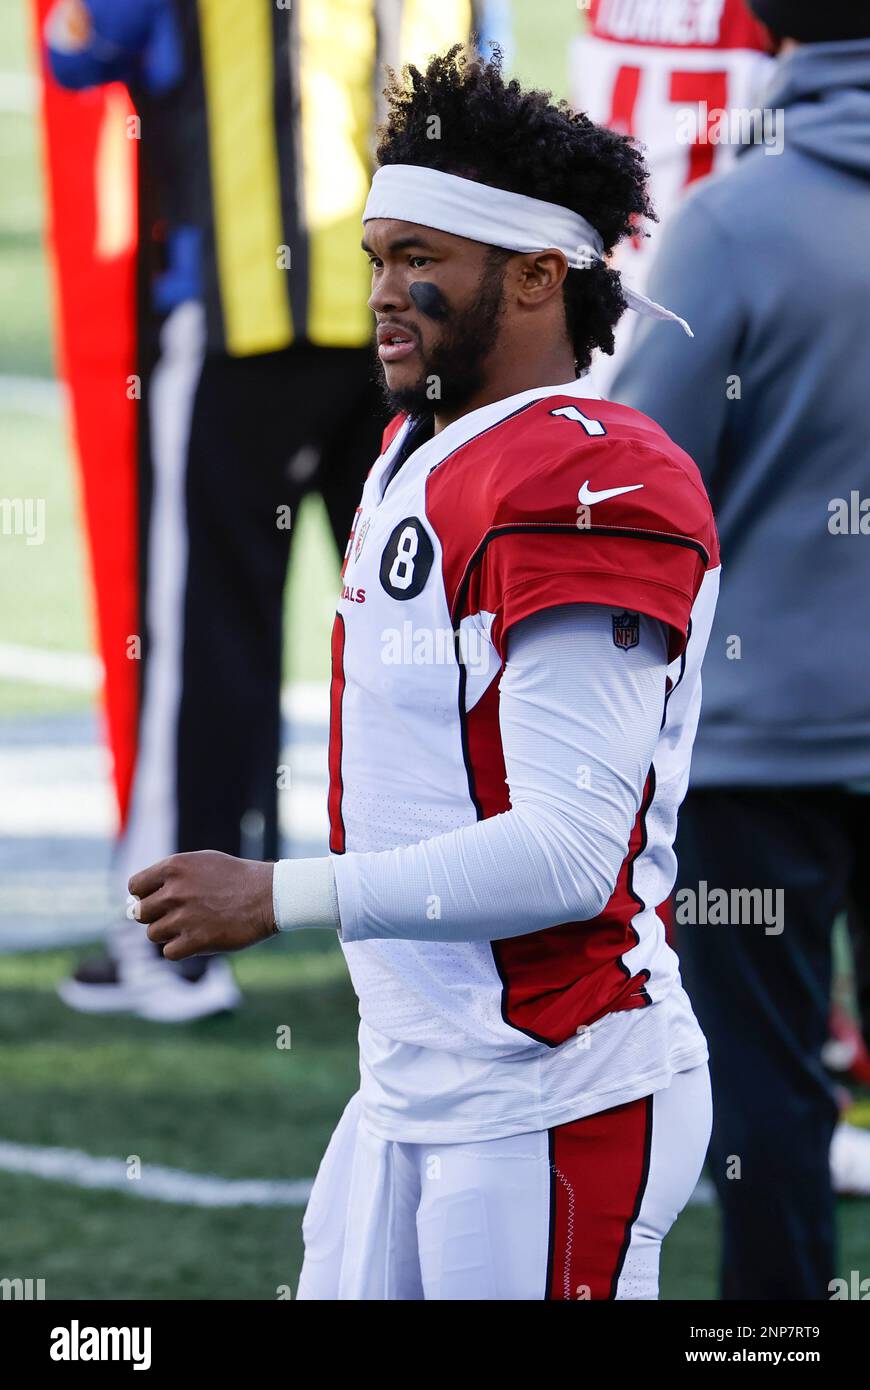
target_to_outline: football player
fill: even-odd
[[[132,876],[132,910],[170,959],[250,945],[276,932],[311,927],[338,931],[360,1003],[360,1090],[349,1102],[323,1159],[305,1217],[300,1299],[649,1299],[657,1297],[660,1243],[697,1184],[712,1124],[706,1047],[658,913],[675,881],[674,836],[700,706],[700,667],[718,592],[718,548],[710,504],[693,463],[649,417],[592,396],[582,378],[595,348],[609,349],[627,297],[606,257],[648,207],[644,161],[632,140],[502,76],[499,63],[456,49],[394,79],[364,224],[381,373],[396,415],[367,479],[348,546],[332,641],[329,856],[264,865],[209,852],[174,856]],[[670,319],[669,311],[635,294],[632,309]]]
[[[725,170],[757,128],[751,120],[773,65],[774,40],[743,0],[667,0],[651,5],[640,0],[590,0],[587,30],[576,39],[572,53],[572,93],[574,101],[595,120],[642,141],[650,173],[649,187],[658,223],[623,241],[614,260],[627,282],[643,291],[664,225],[689,189],[700,179]],[[630,343],[632,320],[624,319],[618,328],[614,355],[596,358],[593,373],[596,388],[607,394]]]

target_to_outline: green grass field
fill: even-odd
[[[104,1021],[71,1014],[57,1001],[53,988],[75,957],[61,951],[0,957],[0,1091],[3,1096],[2,1140],[77,1149],[99,1156],[141,1161],[230,1178],[296,1179],[312,1175],[340,1110],[357,1085],[355,1003],[338,946],[312,932],[264,946],[234,962],[247,1002],[239,1014],[168,1030],[123,1017]],[[45,1278],[47,1298],[271,1299],[282,1284],[295,1290],[302,1254],[299,1209],[204,1209],[79,1188],[26,1176],[0,1175],[3,1274]],[[664,1248],[662,1295],[669,1299],[715,1299],[718,1220],[714,1207],[694,1206],[685,1211]],[[840,1202],[841,1271],[870,1267],[870,1203]],[[276,1047],[277,1029],[291,1028],[290,1050]]]
[[[131,1019],[100,1020],[74,1015],[57,1002],[53,987],[74,959],[68,952],[0,957],[0,1091],[4,1096],[2,1138],[6,1141],[80,1149],[94,1155],[127,1158],[231,1178],[311,1176],[344,1102],[356,1087],[355,1004],[340,951],[312,933],[297,941],[277,943],[237,962],[247,1004],[239,1014],[177,1029],[152,1029]],[[301,1260],[300,1209],[244,1208],[212,1211],[0,1174],[3,1274],[27,1270],[46,1280],[48,1298],[273,1298],[279,1283],[295,1282]],[[277,1029],[291,1027],[292,1048],[277,1048]]]
[[[236,1016],[165,1030],[123,1017],[102,1020],[74,1015],[59,1003],[54,989],[76,958],[66,951],[0,955],[0,1141],[71,1149],[228,1178],[298,1179],[312,1176],[342,1106],[357,1084],[355,1001],[337,945],[313,933],[263,946],[235,963],[247,1004]],[[42,206],[35,118],[11,101],[0,109],[0,495],[45,497],[49,522],[44,546],[0,543],[0,647],[7,644],[55,652],[88,653],[93,643],[89,578],[78,513],[77,489],[62,415],[25,400],[10,377],[50,381],[53,372],[48,279],[41,242]],[[48,1299],[272,1299],[283,1284],[295,1286],[301,1259],[300,1210],[287,1208],[204,1209],[0,1172],[0,1276],[45,1278]],[[322,680],[327,674],[328,634],[337,570],[319,503],[311,502],[299,517],[287,601],[287,679]],[[577,13],[567,0],[525,0],[517,6],[518,69],[526,79],[564,91],[564,60]],[[663,1297],[714,1299],[718,1220],[713,1207],[692,1207],[682,1218],[664,1250]],[[64,715],[90,706],[87,693],[0,678],[0,716],[6,736],[36,716]],[[29,70],[23,0],[5,0],[0,10],[0,75],[13,78]],[[841,1203],[842,1270],[870,1267],[870,1203]],[[292,1029],[291,1050],[276,1047],[276,1029]]]

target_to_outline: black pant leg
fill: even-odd
[[[315,483],[322,493],[337,547],[343,554],[367,473],[380,454],[382,435],[390,417],[375,379],[374,356],[369,348],[344,353],[341,374],[336,383],[336,402],[340,402],[340,409],[335,409],[329,428],[324,434],[319,467]]]
[[[212,355],[205,362],[194,406],[187,475],[188,571],[185,601],[181,696],[177,741],[178,791],[178,850],[212,849],[273,859],[278,856],[277,781],[280,747],[280,701],[283,594],[292,530],[280,525],[279,506],[296,510],[300,489],[286,479],[286,463],[293,451],[294,420],[287,352],[244,358]]]
[[[870,843],[870,793],[852,793],[847,796],[854,851],[852,873],[849,886],[848,903],[848,925],[853,957],[855,994],[865,1046],[870,1050],[870,876],[867,871],[866,858],[867,848]]]
[[[284,351],[249,358],[207,357],[194,404],[187,477],[189,551],[184,623],[182,690],[178,728],[178,849],[216,848],[234,854],[278,856],[277,773],[280,757],[280,699],[283,596],[293,524],[305,489],[322,485],[337,543],[343,549],[367,471],[377,456],[384,419],[373,383],[370,350],[317,348],[300,343]],[[311,476],[297,476],[292,462],[310,448],[319,460]],[[291,510],[291,529],[279,527],[279,507]]]
[[[824,1299],[834,1272],[834,1208],[828,1154],[838,1108],[819,1057],[827,1035],[831,972],[831,925],[845,895],[851,851],[839,793],[810,790],[717,789],[691,792],[682,808],[678,838],[678,889],[720,888],[782,890],[783,931],[769,934],[761,924],[682,924],[681,893],[677,895],[676,941],[686,986],[710,1044],[714,1106],[710,1161],[723,1212],[722,1292],[725,1299]]]

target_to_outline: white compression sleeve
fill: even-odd
[[[625,854],[661,724],[666,685],[667,637],[663,624],[641,615],[639,645],[629,650],[615,647],[611,608],[580,604],[545,610],[521,622],[509,633],[507,659],[500,687],[500,723],[511,810],[415,845],[374,853],[350,853],[325,860],[284,861],[275,868],[276,923],[284,930],[306,925],[339,925],[329,893],[328,864],[334,873],[343,941],[392,938],[450,941],[498,939],[533,932],[558,923],[594,917],[608,901]],[[303,874],[307,899],[312,881],[318,886],[315,903],[296,901],[294,876]]]

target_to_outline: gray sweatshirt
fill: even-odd
[[[784,148],[778,155],[750,145],[730,172],[697,186],[665,230],[648,289],[652,297],[685,317],[694,329],[693,341],[669,324],[645,320],[638,327],[629,357],[614,383],[612,397],[650,414],[695,459],[708,487],[720,531],[723,566],[721,596],[704,666],[704,701],[692,767],[692,785],[840,784],[870,777],[870,40],[802,46],[778,63],[763,101],[784,122]]]

